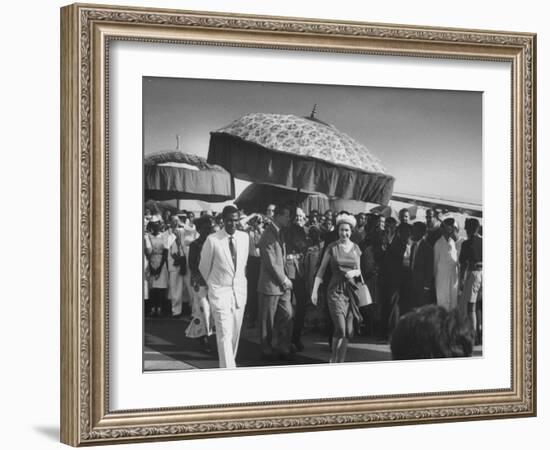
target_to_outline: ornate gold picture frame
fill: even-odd
[[[74,4],[61,9],[61,410],[61,441],[74,446],[158,440],[306,431],[375,426],[534,416],[536,412],[536,225],[536,35],[527,33],[439,28],[273,17]],[[471,391],[426,392],[362,397],[334,398],[243,403],[128,410],[115,410],[110,406],[109,363],[109,205],[110,168],[109,163],[109,60],[111,44],[117,40],[155,43],[319,52],[471,61],[509,62],[511,69],[511,149],[502,157],[511,155],[511,272],[511,326],[510,387]]]

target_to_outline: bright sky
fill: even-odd
[[[226,125],[245,114],[255,112],[286,114],[309,116],[314,104],[318,104],[316,117],[335,126],[361,143],[379,158],[389,173],[396,178],[394,190],[399,192],[481,204],[482,194],[482,93],[474,92],[299,84],[160,78],[144,78],[143,88],[144,134],[144,154],[176,148],[176,135],[180,135],[180,151],[207,156],[210,133]],[[237,183],[237,196],[248,183]]]

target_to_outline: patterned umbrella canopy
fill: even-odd
[[[387,204],[392,195],[394,178],[387,174],[380,162],[367,148],[336,128],[313,117],[305,118],[292,115],[253,113],[240,118],[223,128],[211,133],[208,162],[221,165],[229,171],[234,177],[255,182],[271,184],[309,192],[322,193],[332,198],[351,199],[382,204]]]
[[[219,202],[234,198],[234,180],[226,170],[219,166],[207,163],[206,160],[196,155],[183,153],[178,151],[169,151],[149,155],[145,157],[144,166],[144,176],[145,198],[157,200],[184,199],[192,199],[213,202]]]

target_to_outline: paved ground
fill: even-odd
[[[216,355],[212,352],[207,352],[197,340],[185,337],[184,332],[189,322],[187,318],[181,319],[146,319],[145,326],[144,367],[146,371],[198,369],[218,368],[218,361]],[[326,338],[319,333],[311,330],[305,333],[302,339],[305,348],[303,352],[295,353],[293,361],[267,363],[261,359],[259,340],[259,330],[255,328],[247,328],[243,325],[237,360],[238,367],[246,367],[285,364],[285,365],[302,364],[319,364],[328,362],[330,353]],[[352,362],[375,361],[391,360],[389,344],[366,337],[356,337],[349,342],[346,360]],[[474,355],[481,356],[481,347],[476,347]]]

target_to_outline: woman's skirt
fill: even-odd
[[[207,296],[207,288],[201,286],[198,291],[192,290],[193,294],[192,317],[190,323],[185,331],[185,335],[190,338],[196,338],[213,335],[214,327],[214,322],[211,316],[210,307]]]

